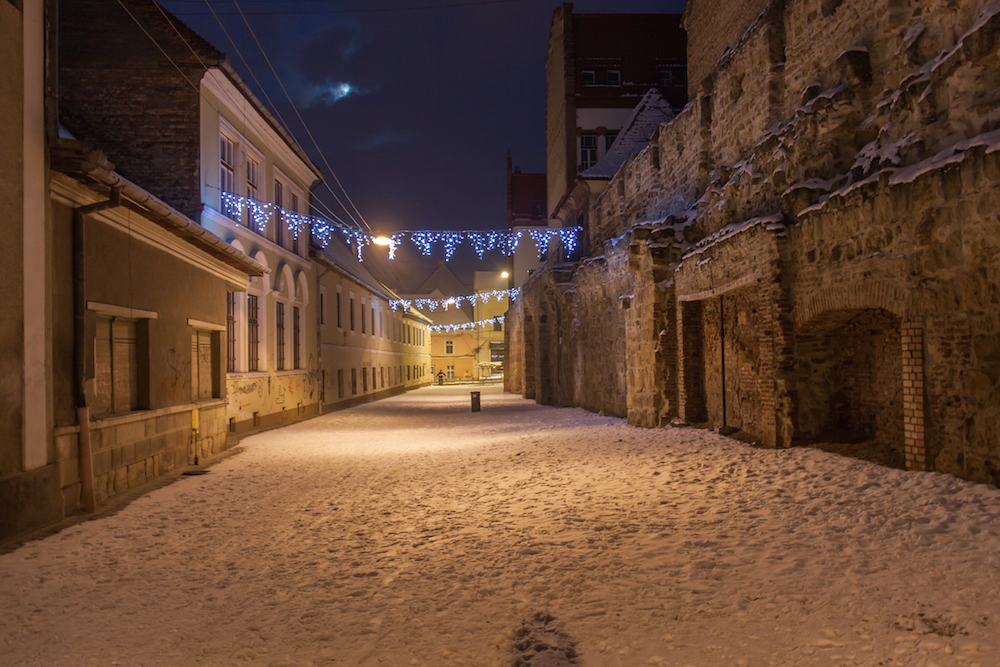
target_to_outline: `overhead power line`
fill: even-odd
[[[334,179],[360,219],[362,224],[371,231],[371,228],[352,200],[340,181],[300,113],[265,51],[248,20],[244,14],[237,0],[232,0],[239,11],[250,33],[278,83],[282,91],[320,156],[329,173]],[[354,217],[350,211],[325,179],[323,183],[353,221]]]
[[[160,52],[178,71],[187,83],[198,93],[200,98],[210,105],[216,112],[221,113],[204,94],[198,85],[193,82],[176,62],[121,0],[116,0],[122,8],[136,25],[147,37]],[[181,39],[207,72],[209,67],[201,57],[184,37],[175,24],[164,13],[164,17]],[[319,204],[330,218],[340,224],[346,226],[343,220],[329,209],[322,201],[314,198],[313,202]],[[237,103],[231,98],[232,103]],[[159,9],[163,14],[163,8]],[[360,227],[356,222],[355,226]]]

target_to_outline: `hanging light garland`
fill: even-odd
[[[387,236],[379,236],[321,217],[309,215],[233,193],[222,191],[220,195],[223,212],[237,224],[241,224],[244,211],[248,211],[250,219],[258,229],[263,229],[275,213],[279,212],[296,240],[308,226],[321,246],[325,248],[338,230],[342,234],[346,243],[353,246],[359,261],[363,261],[363,250],[367,245],[388,245],[390,259],[395,259],[396,251],[404,239],[408,239],[424,257],[430,256],[436,245],[443,245],[446,260],[450,260],[459,246],[466,242],[481,260],[487,251],[497,250],[508,256],[515,254],[525,230],[400,231]],[[569,254],[576,250],[582,227],[565,228],[543,228],[529,229],[528,234],[536,246],[538,258],[544,259],[553,240],[558,239]]]
[[[422,298],[409,300],[404,299],[396,300],[390,300],[389,305],[394,312],[400,307],[407,311],[410,307],[415,307],[419,310],[425,310],[433,312],[439,307],[446,311],[452,306],[459,308],[463,302],[467,302],[474,307],[479,302],[486,304],[492,299],[499,303],[505,298],[514,299],[518,298],[521,291],[520,287],[506,290],[496,290],[468,295],[450,297],[438,299],[426,299]]]
[[[428,329],[432,334],[439,333],[465,332],[474,331],[483,328],[490,328],[494,326],[498,323],[502,324],[505,320],[504,316],[499,316],[494,318],[472,322],[457,324],[429,325]]]

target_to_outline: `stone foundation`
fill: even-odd
[[[99,504],[159,477],[174,469],[194,464],[196,454],[201,463],[226,450],[227,402],[223,399],[198,404],[199,428],[196,438],[192,430],[192,406],[188,405],[136,413],[92,422],[90,428],[96,500]],[[55,440],[65,516],[73,514],[80,510],[80,493],[78,427],[56,428]]]

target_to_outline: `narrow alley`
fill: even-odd
[[[1000,490],[940,474],[894,470],[812,449],[762,450],[697,429],[641,429],[578,409],[545,408],[494,387],[483,387],[482,413],[469,412],[469,386],[431,387],[246,438],[237,454],[138,499],[116,513],[83,523],[0,556],[0,665],[510,665],[515,660],[515,633],[523,621],[541,612],[552,616],[582,665],[1000,665]]]

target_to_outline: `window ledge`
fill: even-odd
[[[267,377],[270,373],[266,371],[247,371],[245,372],[227,372],[227,379],[253,379]]]
[[[304,375],[308,374],[308,370],[299,368],[301,369],[293,369],[276,371],[272,374],[277,377],[284,377],[298,375]]]
[[[178,413],[191,411],[195,409],[204,409],[227,406],[229,399],[211,398],[185,404],[156,409],[137,411],[115,415],[105,416],[90,422],[92,429],[98,429],[116,425],[125,424]],[[53,436],[56,437],[68,434],[74,434],[79,432],[79,425],[58,427],[53,430]]]

